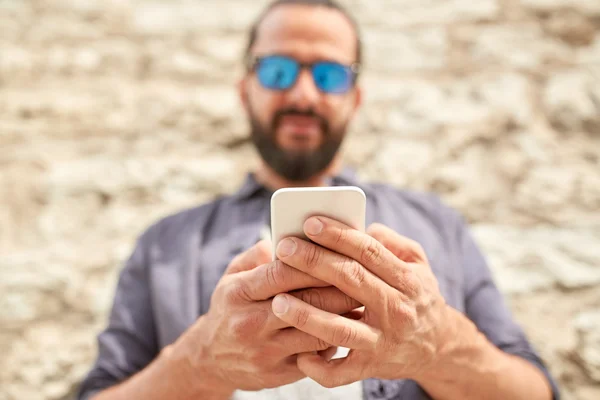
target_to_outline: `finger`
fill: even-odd
[[[364,307],[362,308],[353,310],[349,312],[342,314],[343,317],[355,320],[359,320],[363,318],[364,314]]]
[[[362,304],[356,300],[342,292],[336,287],[331,286],[329,287],[304,289],[289,293],[289,294],[306,303],[321,310],[336,314],[343,314],[349,312],[362,306]]]
[[[267,300],[280,293],[288,292],[304,288],[329,286],[331,285],[297,269],[291,267],[281,261],[277,260],[262,265],[249,271],[244,272],[240,275],[237,283],[240,287],[239,290],[246,296],[248,301],[254,301]]]
[[[367,229],[367,233],[374,238],[390,251],[397,257],[406,262],[419,263],[427,262],[427,257],[421,245],[415,241],[399,234],[385,225],[374,223]]]
[[[285,356],[307,352],[318,352],[326,350],[334,346],[318,338],[308,334],[295,328],[288,328],[280,330],[273,338],[273,341],[277,343],[283,351]]]
[[[322,351],[320,351],[318,352],[319,356],[325,360],[329,361],[330,360],[334,357],[337,352],[338,349],[339,348],[334,346]]]
[[[296,238],[285,238],[279,245],[277,251],[278,258],[290,266],[309,274],[338,288],[347,295],[357,300],[363,305],[377,309],[392,288],[355,260],[315,244]],[[288,253],[282,252],[282,245],[285,246],[286,242],[293,243]]]
[[[317,355],[309,353],[299,354],[297,358],[297,366],[304,374],[323,386],[328,388],[332,388],[345,385],[368,378],[364,375],[364,368],[359,368],[351,351],[349,355],[345,358],[341,358],[328,361]]]
[[[280,294],[273,299],[272,308],[275,315],[292,326],[317,338],[328,344],[353,349],[371,349],[376,346],[379,335],[378,331],[360,321],[356,321],[318,309],[299,300],[292,296],[285,294]]]
[[[271,243],[266,240],[262,240],[246,251],[237,255],[230,263],[224,274],[226,275],[249,270],[266,263],[270,262],[272,259]]]
[[[348,296],[335,287],[327,287],[323,288],[311,288],[288,293],[303,302],[322,310],[334,314],[342,315],[350,312],[362,306],[359,302]],[[282,329],[290,326],[289,324],[272,314],[273,318],[269,320],[269,329]]]
[[[356,261],[392,287],[408,294],[414,292],[413,283],[404,276],[413,274],[411,268],[373,237],[350,227],[338,221],[323,217],[314,217],[308,219],[305,224],[305,232],[314,232],[314,224],[321,223],[323,229],[316,235],[309,235],[310,239],[316,243],[333,251],[344,255]]]

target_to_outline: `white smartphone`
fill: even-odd
[[[271,237],[273,248],[273,260],[277,259],[275,254],[277,245],[283,238],[292,236],[308,240],[303,231],[304,222],[311,216],[323,216],[332,218],[363,232],[365,228],[366,208],[366,196],[362,189],[354,186],[336,186],[330,187],[284,188],[276,191],[271,197]]]

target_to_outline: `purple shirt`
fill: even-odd
[[[125,380],[148,365],[164,347],[172,343],[201,315],[207,312],[212,292],[231,259],[260,240],[260,231],[270,221],[270,191],[261,186],[250,173],[245,183],[236,194],[221,197],[209,203],[167,217],[154,224],[142,234],[121,273],[107,328],[98,336],[99,352],[96,362],[80,387],[78,399],[87,399],[93,394]],[[367,226],[375,222],[384,224],[401,234],[420,243],[426,252],[442,293],[448,304],[466,315],[492,343],[505,352],[525,359],[541,370],[551,383],[555,399],[559,399],[559,392],[547,369],[512,316],[495,284],[485,260],[459,214],[442,204],[435,195],[399,190],[388,185],[362,182],[347,168],[328,183],[333,186],[353,185],[362,188],[367,197]],[[417,400],[430,398],[414,381],[406,380],[387,381],[376,379],[363,380],[363,395],[366,400],[385,399]]]

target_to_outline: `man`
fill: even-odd
[[[505,306],[482,257],[459,216],[431,196],[400,191],[384,185],[362,183],[341,166],[338,152],[348,125],[362,101],[357,79],[361,59],[359,33],[349,15],[332,1],[322,0],[278,1],[266,10],[251,34],[247,54],[247,72],[238,89],[251,123],[252,138],[264,162],[237,193],[163,219],[142,235],[120,278],[108,327],[99,337],[99,357],[83,384],[78,398],[100,400],[121,399],[342,398],[355,399],[512,399],[545,400],[558,397],[556,386]],[[288,238],[277,245],[279,262],[271,262],[270,247],[260,234],[268,229],[270,194],[283,186],[357,185],[367,193],[369,232],[358,232],[336,221],[321,217],[306,220],[305,230],[312,242]],[[351,349],[347,358],[332,358],[338,346]]]

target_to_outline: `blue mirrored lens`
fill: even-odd
[[[267,88],[277,90],[282,90],[289,89],[295,82],[299,72],[299,64],[292,59],[279,56],[270,56],[262,59],[259,64],[257,70],[258,79],[261,84]]]
[[[327,62],[321,62],[314,65],[313,72],[315,83],[319,89],[327,93],[345,93],[351,88],[353,76],[352,72],[349,68],[339,64]]]

